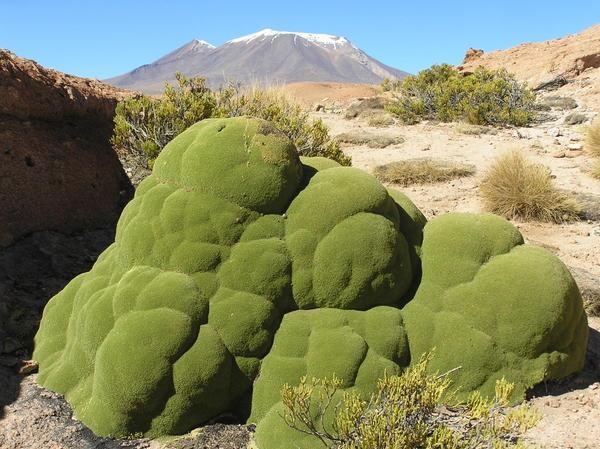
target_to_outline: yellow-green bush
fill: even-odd
[[[393,88],[397,98],[387,107],[388,111],[396,115],[406,123],[415,123],[422,119],[433,119],[443,121],[465,120],[471,124],[512,125],[521,126],[530,123],[534,117],[535,94],[505,70],[491,70],[480,67],[470,74],[464,75],[448,64],[433,66],[395,84],[387,83],[384,88]]]
[[[367,400],[355,391],[346,392],[341,400],[336,400],[343,381],[335,377],[328,379],[313,379],[309,383],[305,376],[297,386],[284,385],[281,393],[284,410],[283,418],[290,428],[302,433],[311,435],[322,442],[327,448],[346,449],[402,449],[425,448],[453,449],[483,447],[506,448],[523,447],[518,438],[523,432],[532,427],[539,421],[539,415],[536,410],[526,405],[508,409],[509,400],[514,386],[503,379],[496,382],[495,397],[491,399],[483,398],[479,392],[472,393],[465,403],[456,403],[449,389],[451,382],[447,374],[429,374],[427,369],[430,358],[428,353],[415,365],[409,368],[400,376],[385,376],[379,380],[376,391]]]
[[[230,85],[217,91],[210,91],[202,77],[189,78],[177,73],[177,87],[167,84],[163,95],[158,98],[140,95],[124,100],[117,105],[114,131],[112,142],[120,153],[134,156],[143,165],[151,166],[163,147],[176,136],[194,123],[209,117],[225,117],[248,116],[268,120],[294,142],[301,156],[322,156],[336,161],[343,165],[350,165],[351,161],[341,150],[338,142],[330,137],[328,128],[322,121],[311,119],[308,112],[276,89],[243,88],[234,85]]]

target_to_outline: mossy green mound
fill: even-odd
[[[515,384],[514,401],[522,399],[527,389],[544,380],[560,378],[582,369],[586,350],[588,327],[579,290],[568,270],[560,260],[545,249],[523,244],[522,235],[509,222],[495,215],[447,214],[429,222],[426,227],[422,253],[423,277],[415,297],[402,311],[408,335],[413,359],[435,347],[436,353],[430,368],[444,372],[461,366],[453,375],[456,385],[460,385],[463,395],[476,390],[493,397],[495,381],[504,377]]]
[[[504,377],[515,385],[512,401],[521,401],[527,389],[544,380],[562,378],[582,368],[587,344],[587,322],[578,289],[567,269],[557,258],[544,249],[524,244],[521,234],[506,220],[493,215],[447,214],[425,225],[423,244],[419,252],[422,258],[422,278],[416,294],[404,308],[376,307],[366,311],[347,311],[328,309],[293,312],[286,315],[276,334],[272,349],[263,361],[260,374],[254,385],[251,420],[257,423],[256,440],[260,449],[276,449],[286,444],[305,449],[317,448],[322,443],[312,436],[290,427],[284,420],[285,411],[279,393],[284,384],[297,385],[301,377],[341,377],[345,382],[333,401],[339,401],[344,390],[353,387],[366,396],[376,390],[376,381],[384,369],[389,374],[396,374],[428,352],[435,351],[430,366],[433,372],[450,373],[461,398],[476,390],[493,398],[496,380]],[[325,417],[324,424],[330,433],[333,407]]]
[[[368,309],[380,304],[398,304],[413,283],[414,250],[401,231],[421,226],[402,210],[375,179],[355,169],[340,168],[324,158],[299,158],[290,141],[265,121],[243,118],[211,119],[197,123],[171,142],[155,162],[153,174],[143,181],[119,220],[115,242],[101,255],[91,271],[77,277],[47,304],[37,337],[34,358],[40,362],[39,383],[66,396],[78,417],[100,435],[126,435],[139,432],[151,436],[182,433],[224,413],[249,414],[248,399],[263,358],[268,354],[283,315],[295,309],[331,306],[349,309]],[[312,259],[306,271],[303,265],[305,258]],[[302,287],[302,293],[296,292],[295,282]]]
[[[410,361],[408,344],[400,309],[382,306],[365,311],[344,310],[324,308],[306,311],[294,311],[284,317],[269,355],[263,360],[260,377],[255,386],[250,421],[259,423],[256,432],[256,442],[260,448],[288,447],[281,442],[294,442],[292,447],[307,448],[315,447],[315,438],[288,427],[282,419],[284,412],[280,392],[285,383],[295,385],[303,375],[309,379],[331,377],[334,372],[343,382],[333,401],[340,401],[344,391],[356,390],[367,398],[374,388],[378,379],[386,375],[399,374]],[[323,423],[327,429],[332,429],[329,413]]]
[[[92,270],[73,279],[46,307],[36,341],[34,357],[40,364],[39,383],[66,396],[77,416],[97,434],[122,436],[137,433],[153,436],[182,433],[228,412],[258,422],[257,438],[262,449],[295,445],[297,436],[280,418],[279,390],[284,382],[297,383],[302,375],[342,377],[346,388],[354,388],[367,396],[383,372],[398,373],[425,352],[437,349],[431,367],[444,371],[462,366],[455,374],[465,393],[477,389],[487,392],[501,375],[516,384],[515,400],[536,382],[568,375],[582,366],[587,336],[586,320],[576,285],[563,264],[547,251],[522,244],[522,237],[512,225],[498,217],[450,213],[429,223],[406,195],[385,189],[375,178],[357,169],[342,167],[323,158],[299,158],[292,144],[267,122],[243,117],[230,119],[208,119],[194,125],[167,145],[156,161],[153,174],[141,184],[119,220],[115,241],[99,258]],[[304,438],[298,447],[311,447],[311,440]]]

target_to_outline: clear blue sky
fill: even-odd
[[[541,41],[575,33],[600,22],[600,0],[493,1],[427,0],[399,1],[347,0],[242,1],[134,0],[62,0],[0,0],[0,48],[6,48],[23,57],[33,59],[45,66],[76,75],[102,79],[121,74],[141,65],[152,61],[195,38],[219,45],[230,39],[266,28],[279,30],[331,34],[345,36],[361,49],[386,64],[413,73],[437,63],[459,63],[469,47],[481,48],[487,51],[511,47],[525,41]]]

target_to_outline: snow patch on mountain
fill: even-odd
[[[323,46],[331,46],[337,49],[337,46],[348,45],[353,46],[347,38],[343,37],[326,34],[306,33],[298,32],[278,31],[268,28],[256,32],[245,36],[244,36],[227,41],[226,44],[239,43],[249,43],[257,39],[263,40],[270,37],[275,40],[278,36],[289,35],[294,35],[294,42],[299,37],[313,43]]]

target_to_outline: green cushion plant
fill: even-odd
[[[292,141],[266,121],[241,117],[225,119],[206,119],[187,129],[165,147],[155,162],[152,175],[143,181],[119,220],[115,241],[100,257],[90,272],[78,276],[47,304],[36,340],[34,358],[40,363],[39,383],[66,396],[77,416],[97,434],[121,436],[140,433],[150,437],[183,433],[223,414],[232,413],[258,423],[257,440],[261,449],[275,448],[287,443],[266,434],[297,438],[278,417],[280,388],[286,383],[297,384],[303,375],[343,378],[342,388],[370,394],[383,373],[400,373],[426,352],[438,348],[430,366],[441,370],[463,366],[456,374],[465,394],[475,390],[493,394],[491,385],[502,375],[515,384],[515,402],[531,386],[543,380],[566,376],[582,367],[587,337],[586,321],[577,287],[564,265],[549,252],[523,244],[521,234],[505,220],[491,215],[448,214],[427,224],[425,218],[404,194],[386,189],[370,175],[323,158],[299,158]]]

